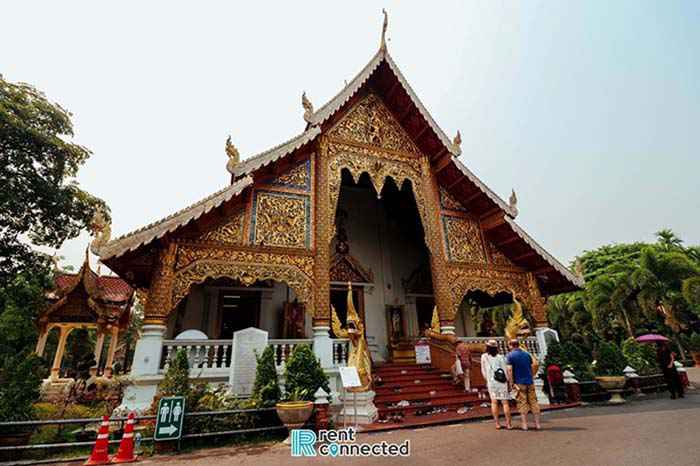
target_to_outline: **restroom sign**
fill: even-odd
[[[182,430],[185,411],[185,398],[181,396],[169,397],[160,399],[158,407],[154,437],[154,441],[176,440],[180,439],[182,435]]]

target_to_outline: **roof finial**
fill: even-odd
[[[231,141],[231,136],[229,135],[226,141],[225,148],[226,153],[229,158],[228,163],[227,161],[226,167],[229,172],[233,174],[233,170],[240,161],[240,155],[238,150],[235,146]]]
[[[94,237],[94,238],[90,245],[89,249],[90,249],[97,254],[100,248],[104,246],[111,239],[111,225],[109,221],[105,216],[104,207],[99,204],[94,213],[90,225],[90,229]],[[86,262],[88,262],[88,251],[86,247]]]
[[[386,33],[388,26],[388,15],[385,9],[383,7],[382,12],[384,17],[381,36],[380,47],[381,51],[386,49]]]
[[[456,148],[461,149],[461,146],[462,140],[460,131],[458,130],[453,140],[453,144]]]
[[[583,263],[580,257],[577,257],[575,261],[574,268],[575,273],[576,277],[582,280],[584,279],[584,275],[585,271]]]
[[[302,105],[304,109],[304,113],[303,118],[308,123],[312,123],[312,118],[314,111],[313,105],[306,95],[305,90],[302,94]]]
[[[518,212],[517,205],[517,197],[515,192],[512,188],[512,192],[509,198],[509,206],[512,212],[514,217],[517,216]]]

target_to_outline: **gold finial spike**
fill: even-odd
[[[226,165],[227,170],[232,174],[235,167],[240,161],[240,155],[238,150],[232,142],[230,134],[227,138],[225,146],[225,151],[229,159]]]
[[[518,212],[517,203],[517,197],[515,192],[513,188],[510,196],[509,199],[509,206],[512,212],[513,212],[513,216],[517,216]]]
[[[383,22],[381,37],[380,45],[380,49],[385,50],[386,48],[386,34],[388,26],[388,15],[385,9],[383,7],[382,12],[384,17]]]
[[[304,92],[302,94],[302,105],[304,109],[304,113],[303,116],[304,120],[308,123],[312,123],[312,118],[314,111],[313,105]]]

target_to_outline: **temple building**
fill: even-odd
[[[74,329],[90,329],[96,332],[94,355],[94,364],[90,371],[94,375],[100,375],[108,378],[112,376],[114,360],[120,333],[124,332],[128,327],[131,308],[134,301],[134,290],[123,280],[118,277],[101,275],[91,269],[87,250],[84,262],[76,274],[57,271],[54,280],[54,287],[46,294],[47,306],[38,314],[36,322],[39,328],[39,337],[36,348],[36,354],[44,357],[48,338],[52,331],[58,334],[56,349],[53,355],[53,362],[48,383],[60,385],[69,379],[62,371],[62,365],[69,336]],[[106,358],[102,359],[107,339]],[[79,358],[85,358],[89,355],[73,355]]]
[[[93,244],[93,252],[132,287],[147,293],[143,332],[136,347],[131,376],[135,382],[126,404],[140,408],[150,402],[172,350],[186,346],[199,370],[198,376],[214,381],[227,379],[232,334],[252,326],[269,332],[270,344],[277,345],[280,365],[291,346],[300,342],[310,343],[329,374],[343,363],[348,344],[331,333],[331,303],[344,321],[347,282],[364,325],[373,363],[411,358],[404,351],[429,326],[436,306],[441,333],[475,338],[481,323],[473,321],[468,302],[487,307],[512,302],[515,297],[531,315],[533,331],[544,346],[547,297],[576,289],[583,283],[516,224],[517,202],[514,192],[506,202],[489,188],[464,164],[459,132],[453,139],[444,133],[416,95],[390,55],[383,34],[378,51],[352,80],[322,107],[315,108],[305,93],[302,97],[304,129],[300,134],[262,153],[242,160],[230,137],[226,144],[231,184],[204,199],[169,216],[114,240],[103,234]]]

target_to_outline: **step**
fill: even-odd
[[[395,384],[399,383],[403,383],[407,385],[413,383],[423,383],[434,382],[444,380],[449,380],[451,379],[442,376],[438,373],[433,374],[423,374],[413,375],[409,374],[401,375],[394,375],[386,377],[382,377],[382,382],[378,384],[375,378],[375,386],[380,387],[389,383]]]
[[[390,388],[380,387],[375,388],[375,398],[394,395],[410,393],[428,392],[432,390],[445,391],[451,390],[454,386],[451,382],[446,381],[445,383],[424,384],[401,386]],[[402,390],[400,391],[395,391],[395,388]]]
[[[374,368],[373,372],[377,374],[397,374],[399,375],[403,373],[409,374],[418,373],[441,373],[436,369],[428,367],[412,366],[407,367],[390,367]]]
[[[394,396],[388,396],[373,400],[376,406],[384,405],[401,401],[401,400],[414,401],[424,400],[434,402],[439,402],[454,399],[479,399],[477,393],[466,393],[462,391],[442,392],[437,392],[437,390],[433,396],[428,392],[423,393],[403,394],[398,394]]]
[[[464,406],[477,407],[484,403],[490,403],[489,400],[472,399],[467,397],[454,397],[454,398],[442,400],[435,400],[421,404],[410,405],[405,407],[377,407],[377,411],[380,417],[390,413],[397,413],[401,412],[405,415],[413,415],[418,410],[429,408],[446,408],[454,410]]]

